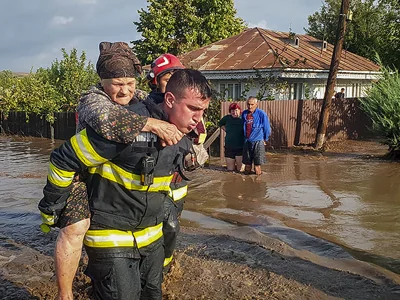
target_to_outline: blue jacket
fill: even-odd
[[[245,141],[255,142],[256,141],[267,141],[270,135],[271,131],[270,123],[267,114],[262,110],[258,108],[257,107],[253,114],[253,118],[252,131],[250,136],[247,140],[246,137],[246,128],[247,116],[249,112],[248,110],[244,110],[242,114],[242,118],[244,121],[244,127]]]

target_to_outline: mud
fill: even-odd
[[[329,143],[324,154],[305,148],[293,149],[287,158],[276,151],[269,152],[266,173],[260,177],[226,173],[217,160],[207,169],[201,171],[190,185],[190,192],[182,218],[183,227],[178,241],[177,250],[171,271],[166,275],[163,286],[163,299],[400,299],[400,255],[398,229],[398,166],[380,162],[380,158],[386,151],[385,147],[375,142],[362,142],[349,141],[340,143]],[[0,299],[55,299],[56,289],[52,253],[57,235],[56,229],[45,235],[37,228],[40,221],[36,208],[45,180],[49,150],[53,147],[42,140],[33,139],[24,141],[9,139],[1,141],[0,163],[8,168],[0,168]],[[74,299],[91,299],[90,281],[83,273],[87,258],[84,253],[74,284]],[[356,159],[372,161],[372,170]],[[298,182],[293,193],[289,182]],[[332,174],[344,174],[343,182]],[[390,217],[388,222],[382,222],[380,216]],[[318,192],[310,182],[317,182]],[[350,230],[343,230],[345,220]],[[335,160],[342,155],[346,160]],[[349,171],[342,165],[355,169]],[[361,206],[361,196],[365,201]]]
[[[242,227],[231,230],[208,231],[191,228],[184,228],[179,239],[178,249],[174,263],[163,284],[163,299],[372,299],[400,299],[400,279],[398,275],[357,260],[323,260],[310,252],[296,250],[278,240],[268,237],[249,227]],[[36,239],[26,244],[10,239],[2,239],[0,247],[0,262],[1,268],[0,299],[54,299],[56,295],[56,288],[54,280],[54,267],[50,252],[56,237],[55,231],[45,235],[33,228],[26,234],[37,235]],[[91,299],[91,290],[88,278],[82,273],[86,260],[84,256],[74,283],[75,299]],[[353,270],[362,270],[361,275]]]

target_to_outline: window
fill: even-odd
[[[323,41],[322,50],[325,51],[327,50],[327,42],[325,41]]]
[[[289,89],[289,99],[294,100],[292,99],[299,100],[303,99],[304,94],[303,89],[304,91],[303,83],[292,83],[294,84],[290,84]]]
[[[299,46],[299,41],[300,43],[299,37],[296,37],[295,40],[294,46],[297,47]]]
[[[220,83],[219,86],[219,91],[222,97],[225,99],[239,100],[241,97],[242,90],[241,83]]]

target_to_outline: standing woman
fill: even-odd
[[[242,168],[242,159],[244,140],[244,136],[243,121],[241,117],[241,110],[240,106],[236,103],[232,103],[229,107],[229,115],[224,116],[219,122],[219,126],[226,132],[225,143],[225,155],[226,163],[228,171],[235,171],[240,172]]]

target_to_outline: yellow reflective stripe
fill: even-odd
[[[60,169],[50,162],[48,170],[48,175],[47,177],[50,182],[55,185],[59,187],[65,187],[69,186],[72,182],[75,172],[67,171]]]
[[[172,262],[173,256],[172,254],[170,257],[164,259],[164,260],[163,266],[166,267],[169,263],[170,265],[171,260]]]
[[[205,141],[207,136],[207,133],[200,133],[198,137],[198,141],[197,144],[204,144]]]
[[[173,177],[173,175],[161,177],[154,177],[153,182],[150,186],[141,185],[140,180],[140,175],[130,173],[118,166],[112,163],[108,162],[99,166],[90,168],[88,169],[89,173],[93,174],[97,174],[104,178],[117,183],[121,185],[130,190],[144,191],[155,192],[164,191],[168,192],[171,188],[169,187]]]
[[[98,154],[94,149],[90,143],[87,135],[86,128],[71,138],[71,143],[74,150],[80,160],[88,167],[100,165],[102,163],[106,162],[107,160]]]
[[[182,187],[177,189],[172,189],[170,193],[169,194],[174,201],[176,201],[180,200],[186,196],[188,191],[188,186],[186,185]]]
[[[147,246],[156,241],[162,237],[162,223],[136,232],[129,231],[111,230],[88,230],[85,236],[84,241],[84,245],[91,247],[103,248],[118,247],[134,247],[135,245],[140,248]]]
[[[134,237],[135,235],[136,241],[136,243],[139,249],[140,248],[147,246],[161,238],[163,236],[162,227],[162,223],[161,223],[157,225],[152,227],[149,227],[143,230],[137,232],[133,232]]]
[[[118,230],[88,230],[86,234],[84,239],[84,243],[86,246],[93,247],[101,248],[106,247],[108,248],[113,247],[134,247],[134,238],[132,234],[121,235]],[[112,232],[114,231],[117,233]]]
[[[54,225],[55,221],[55,217],[52,215],[48,215],[42,212],[41,211],[42,222],[48,225]]]

